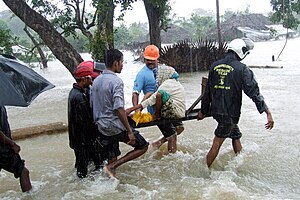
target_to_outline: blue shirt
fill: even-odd
[[[156,78],[155,80],[153,69],[151,69],[146,66],[144,66],[138,73],[134,82],[133,91],[139,94],[140,94],[142,90],[144,95],[145,94],[149,92],[154,93],[156,90]]]
[[[140,94],[142,90],[144,95],[149,92],[154,93],[156,90],[157,89],[156,84],[156,80],[154,74],[154,69],[151,69],[149,68],[145,65],[138,73],[134,82],[133,90],[133,94],[135,92],[139,94]],[[154,109],[151,107],[147,107],[148,111],[153,114],[154,113]]]
[[[123,124],[120,120],[115,111],[119,108],[124,108],[125,103],[124,100],[124,85],[122,80],[113,72],[109,70],[104,70],[102,74],[95,79],[93,83],[92,90],[93,117],[98,126],[99,131],[103,134],[107,136],[112,136],[118,134],[123,131],[127,131]]]

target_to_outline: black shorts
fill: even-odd
[[[219,115],[215,115],[214,118],[218,123],[218,125],[216,129],[215,130],[215,136],[219,137],[220,138],[224,138],[239,139],[242,137],[242,133],[241,133],[237,124],[239,119],[237,118],[233,118],[225,116]]]
[[[103,146],[103,148],[105,148],[106,157],[110,160],[110,159],[115,158],[121,155],[121,152],[119,148],[119,142],[122,142],[127,144],[130,140],[128,136],[128,132],[126,131],[124,131],[116,135],[110,136],[103,135],[101,132],[101,142]],[[139,149],[140,150],[145,148],[150,144],[143,138],[145,137],[141,136],[137,130],[133,130],[133,133],[136,139],[135,143],[136,144],[132,145],[135,149]]]
[[[20,155],[15,153],[11,151],[12,152],[4,153],[0,153],[0,172],[2,168],[3,169],[9,172],[13,173],[15,178],[19,178],[20,177],[25,165],[25,161],[21,159]]]
[[[175,134],[176,132],[176,127],[179,126],[183,126],[183,125],[182,121],[177,121],[179,122],[168,123],[164,123],[157,125],[164,137],[167,138]]]

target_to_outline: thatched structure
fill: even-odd
[[[220,50],[217,42],[212,40],[204,40],[200,39],[195,41],[189,40],[183,40],[178,42],[171,45],[166,45],[160,49],[160,55],[159,62],[175,68],[177,72],[181,73],[184,72],[192,72],[197,71],[208,70],[212,63],[217,60],[223,57],[226,51],[227,47],[227,42],[223,43]],[[150,43],[145,42],[143,43],[137,43],[131,46],[131,50],[135,55],[139,55],[136,61],[138,60],[143,61],[143,51],[145,47]]]
[[[187,40],[181,41],[177,43],[163,47],[160,51],[160,55],[161,55],[159,59],[161,63],[171,66],[175,68],[177,72],[191,72],[204,70],[208,70],[212,63],[220,58],[224,57],[225,52],[227,47],[226,43],[223,44],[221,49],[219,49],[217,42],[210,40],[202,40],[200,39],[196,41]]]

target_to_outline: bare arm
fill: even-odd
[[[129,115],[132,111],[144,109],[143,108],[141,104],[137,104],[139,105],[136,105],[127,109],[126,109],[125,113],[126,111],[126,115]]]
[[[139,98],[139,94],[135,92],[132,94],[132,102],[133,106],[139,105],[138,104]],[[149,98],[153,93],[151,92],[149,92],[145,94],[142,100],[143,101]]]
[[[129,141],[127,144],[132,145],[136,144],[135,143],[136,138],[135,137],[130,126],[128,122],[126,113],[124,109],[125,108],[118,108],[117,110],[117,114],[120,120],[127,130],[128,132],[128,136],[130,140]]]
[[[132,102],[133,106],[139,105],[138,104],[139,98],[139,94],[135,92],[133,92],[132,97]]]
[[[149,98],[153,93],[149,92],[147,93],[146,94],[143,98],[142,101],[143,101]]]
[[[268,110],[265,111],[265,112],[267,115],[267,123],[265,124],[265,128],[267,129],[271,129],[270,130],[274,127],[274,122],[271,112]]]
[[[0,132],[0,142],[6,144],[8,144],[12,148],[14,152],[18,154],[20,151],[20,146],[15,143],[14,141],[9,138],[1,131]]]
[[[132,101],[133,107],[128,109],[126,111],[127,116],[128,115],[133,111],[140,111],[140,109],[131,109],[136,106],[138,106],[139,97],[139,93],[135,92],[133,92],[132,97]]]

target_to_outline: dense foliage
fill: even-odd
[[[0,20],[0,53],[9,54],[11,54],[13,50],[12,51],[12,46],[16,44],[17,44],[17,42],[18,38],[12,35],[11,31],[8,27],[7,25],[4,21]]]
[[[208,27],[214,26],[215,24],[214,20],[211,13],[204,13],[199,11],[195,11],[189,18],[173,18],[170,22],[169,26],[173,28],[179,27],[180,31],[176,32],[172,32],[172,35],[167,35],[168,41],[166,42],[176,42],[188,38],[197,39],[201,37],[206,37]],[[149,41],[148,23],[137,22],[127,25],[122,23],[114,28],[114,39],[115,47],[121,49],[125,49],[127,45],[134,43]],[[67,39],[78,52],[90,52],[91,50],[89,41],[85,35],[80,31],[71,31],[66,37]],[[9,28],[15,36],[21,37],[23,41],[23,45],[28,48],[33,48],[28,37],[25,37],[24,32],[20,27],[24,27],[24,23],[17,18],[13,17],[7,22]],[[172,31],[170,29],[166,32],[162,30],[163,34],[167,34]],[[12,16],[10,13],[5,12],[5,16]],[[183,35],[183,30],[187,34]],[[162,40],[163,44],[167,41]],[[4,18],[9,19],[9,17]]]
[[[84,0],[67,0],[61,1],[61,4],[54,5],[52,1],[48,0],[31,0],[31,6],[42,15],[50,20],[55,29],[59,31],[75,49],[78,52],[88,52],[93,54],[94,58],[99,58],[105,49],[113,47],[121,49],[127,49],[134,44],[149,42],[151,33],[149,23],[137,23],[129,24],[121,23],[117,27],[113,24],[108,25],[104,19],[112,13],[105,12],[110,5],[114,9],[117,4],[121,4],[121,16],[114,16],[120,21],[126,13],[122,12],[131,8],[131,4],[137,0],[106,0],[104,1],[92,0],[92,8],[87,6]],[[187,39],[191,39],[196,40],[200,38],[206,38],[208,34],[208,28],[216,26],[215,16],[214,12],[200,9],[194,10],[189,17],[183,18],[170,17],[170,8],[169,1],[151,0],[143,1],[151,3],[153,11],[159,11],[158,19],[162,37],[161,43],[173,43]],[[1,19],[5,19],[0,28],[2,40],[1,46],[3,52],[4,46],[11,46],[16,44],[16,38],[20,38],[18,43],[31,51],[34,47],[31,41],[25,35],[23,30],[24,24],[10,13],[6,13],[5,15],[1,15]],[[294,14],[299,12],[300,8],[298,1],[292,1],[286,0],[282,1],[276,0],[271,1],[274,12],[272,16],[273,21],[282,22],[285,27],[293,27],[297,26],[299,22]],[[237,12],[227,11],[221,17],[221,21],[225,21]],[[43,44],[38,35],[34,36]],[[246,9],[243,13],[249,13],[249,8]],[[113,27],[111,33],[107,30]],[[9,48],[4,51],[9,51]]]
[[[300,14],[300,2],[296,0],[271,0],[271,2],[272,8],[274,12],[271,16],[271,20],[276,23],[280,23],[286,28],[292,28],[296,29],[300,23],[299,19],[297,18],[296,14]]]

